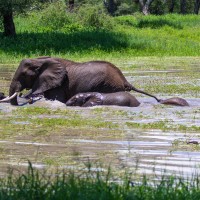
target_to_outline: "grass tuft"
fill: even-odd
[[[185,180],[181,178],[171,176],[169,177],[163,175],[160,180],[153,181],[149,181],[145,175],[143,177],[139,182],[126,173],[122,176],[120,181],[114,181],[115,179],[110,168],[105,171],[99,169],[94,171],[92,169],[92,163],[87,164],[85,169],[81,172],[75,174],[75,171],[65,172],[57,172],[55,176],[34,169],[30,161],[26,172],[17,175],[13,173],[15,171],[10,171],[8,177],[0,179],[0,199],[4,200],[5,199],[27,199],[31,200],[36,199],[40,200],[44,199],[46,200],[55,199],[104,199],[115,200],[130,199],[139,200],[143,199],[148,200],[185,200],[183,199],[191,200],[200,199],[200,193],[199,178],[197,175],[191,178],[191,180]]]

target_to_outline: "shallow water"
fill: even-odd
[[[27,130],[27,134],[20,133],[21,128],[10,130],[12,137],[1,137],[0,144],[0,161],[1,175],[4,174],[8,166],[20,168],[21,167],[27,166],[27,159],[31,160],[34,167],[41,168],[56,166],[62,168],[81,167],[84,162],[89,161],[98,161],[106,164],[110,164],[114,169],[119,170],[128,169],[139,174],[174,174],[184,176],[192,176],[197,172],[200,166],[200,144],[187,144],[188,141],[196,141],[200,143],[200,132],[196,131],[200,126],[200,93],[191,91],[184,94],[177,93],[173,95],[185,98],[191,107],[180,107],[161,105],[157,103],[154,99],[133,93],[138,98],[141,103],[140,107],[134,108],[111,106],[104,107],[100,106],[91,108],[67,107],[62,103],[55,101],[53,102],[42,99],[30,105],[27,104],[21,107],[46,107],[52,109],[71,110],[75,111],[87,119],[100,117],[101,120],[112,122],[116,124],[116,128],[112,129],[113,135],[108,128],[90,128],[64,127],[62,132],[54,134],[44,132],[36,132],[40,127],[31,128],[31,122],[28,118],[23,120],[11,120],[10,123],[22,127]],[[156,89],[157,82],[163,86],[173,84],[192,84],[195,86],[200,86],[200,79],[197,78],[200,71],[200,66],[195,62],[186,68],[176,67],[172,66],[164,69],[152,69],[152,70],[140,68],[134,69],[128,69],[123,72],[129,82],[140,84],[142,90],[147,84]],[[8,91],[10,81],[14,72],[12,68],[0,67],[0,86],[5,93]],[[168,128],[166,129],[152,127],[146,128],[140,127],[128,126],[126,122],[144,124],[152,124],[163,120]],[[6,103],[0,104],[1,120],[8,116],[12,116],[12,112],[17,108]],[[153,93],[164,99],[172,97],[172,93]],[[42,118],[58,118],[63,116],[58,114],[54,116],[44,115],[33,117]],[[188,129],[173,128],[180,125],[184,126]],[[193,130],[187,128],[193,126],[197,128]],[[121,115],[116,113],[120,111],[124,112]],[[0,134],[4,132],[0,126],[0,128]],[[102,110],[99,113],[98,109]]]

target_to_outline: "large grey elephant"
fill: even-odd
[[[86,93],[80,93],[75,95],[69,99],[66,103],[67,106],[76,106],[87,107],[99,105],[114,105],[121,106],[136,107],[140,105],[140,103],[134,96],[127,92],[123,92],[107,93],[92,92],[88,92]]]
[[[26,59],[22,60],[19,66],[14,75],[10,85],[9,93],[9,97],[7,97],[12,105],[18,105],[17,99],[17,95],[24,89],[31,89],[30,95],[34,95],[43,94],[45,98],[54,100],[56,99],[64,103],[76,94],[81,93],[88,92],[92,92],[111,93],[121,91],[129,91],[133,90],[140,93],[150,96],[154,98],[159,102],[160,100],[156,97],[141,90],[137,89],[128,82],[120,70],[114,65],[108,62],[102,61],[92,61],[81,63],[75,62],[68,60],[59,58],[43,57],[32,59]]]

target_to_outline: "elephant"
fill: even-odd
[[[9,97],[5,98],[10,101],[11,105],[18,105],[17,97],[20,92],[25,89],[31,90],[30,95],[37,95],[42,94],[46,99],[55,100],[65,103],[73,96],[78,93],[91,92],[110,93],[122,91],[129,91],[133,90],[140,93],[150,96],[154,98],[159,102],[160,100],[156,97],[141,90],[137,89],[132,85],[128,82],[120,70],[114,65],[109,62],[103,61],[90,61],[81,63],[68,60],[61,58],[55,58],[47,56],[43,57],[29,59],[25,59],[20,62],[19,66],[16,71],[11,82],[9,90]]]
[[[66,103],[67,106],[76,106],[87,107],[99,105],[115,105],[119,106],[136,107],[140,105],[140,103],[134,96],[127,92],[125,92],[121,91],[123,92],[107,93],[92,92],[84,93],[80,93],[75,95],[69,99]]]
[[[162,104],[180,106],[189,106],[189,104],[185,99],[178,97],[172,97],[174,98],[170,98],[165,100],[160,100],[161,105]]]
[[[0,100],[4,99],[5,98],[7,97],[3,95],[5,94],[1,92],[0,92]]]

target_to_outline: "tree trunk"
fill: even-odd
[[[198,15],[200,6],[200,0],[196,0],[195,3],[194,9],[194,13]]]
[[[12,8],[9,8],[8,10],[3,13],[3,19],[4,31],[4,35],[7,36],[15,36],[16,34],[15,26],[14,24],[13,17]]]
[[[73,11],[74,7],[74,0],[69,0],[69,10],[70,12]]]
[[[115,7],[114,0],[109,0],[109,4],[108,5],[109,9],[109,13],[112,15],[114,15]]]
[[[150,13],[149,9],[151,4],[153,1],[154,0],[147,0],[145,4],[143,1],[144,0],[139,0],[140,6],[141,6],[141,10],[144,15],[146,15],[150,14]]]
[[[104,0],[103,3],[104,1],[104,6],[107,8],[108,12],[110,15],[114,15],[114,13],[116,10],[116,5],[115,0]]]
[[[182,14],[186,14],[186,0],[180,0],[180,13]]]
[[[171,3],[169,8],[169,12],[172,13],[174,12],[175,0],[171,0]]]

